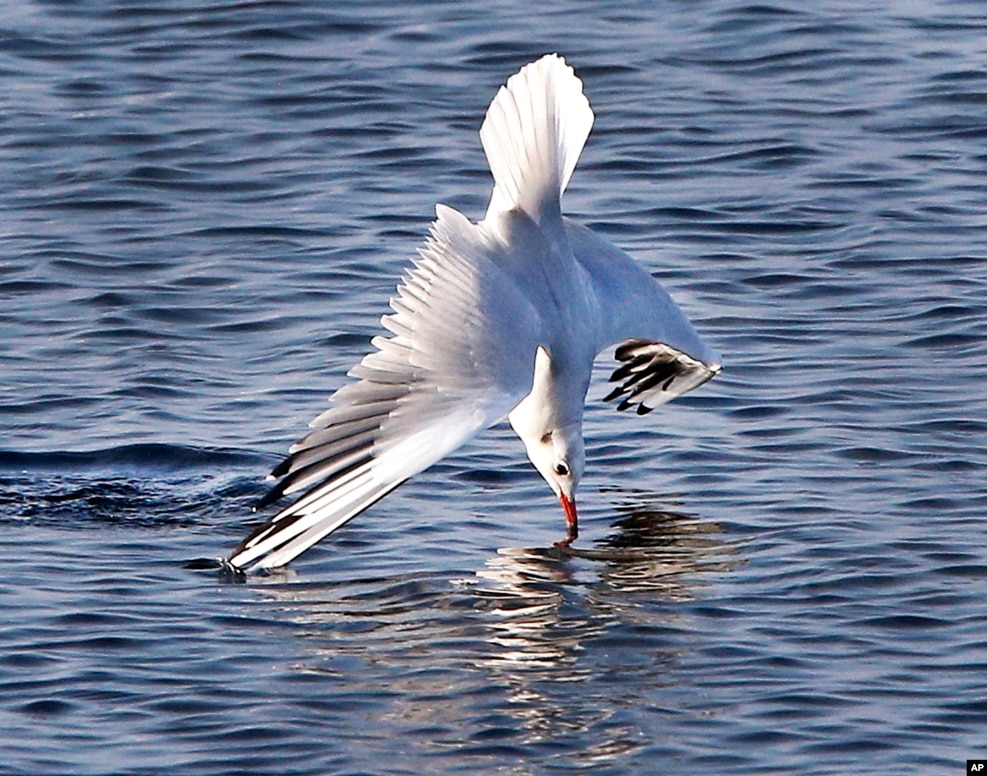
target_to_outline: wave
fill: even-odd
[[[250,520],[251,506],[267,488],[264,477],[271,464],[270,457],[252,452],[157,443],[124,445],[89,451],[28,452],[0,450],[0,524],[26,523],[71,528],[104,524],[123,525],[135,528],[209,524],[227,525],[232,517]],[[238,523],[234,530],[245,530]]]
[[[272,465],[271,457],[260,453],[220,448],[204,448],[162,443],[147,443],[122,445],[88,451],[64,451],[30,452],[0,449],[0,471],[11,472],[65,471],[109,471],[117,473],[144,472],[179,472],[191,470],[238,468],[256,468],[263,473]]]
[[[229,526],[234,533],[242,532],[251,518],[251,507],[268,487],[263,478],[270,465],[269,458],[255,453],[164,444],[133,444],[91,451],[35,452],[0,451],[0,524],[26,523],[71,528],[111,524],[135,528],[210,525]]]

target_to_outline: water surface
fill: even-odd
[[[987,378],[987,21],[978,2],[744,4],[725,0],[693,3],[445,4],[262,2],[235,5],[26,3],[6,10],[0,29],[0,416],[0,542],[6,562],[0,647],[2,773],[613,773],[959,773],[967,757],[987,756],[986,554]],[[232,586],[184,561],[228,553],[255,520],[248,507],[265,491],[264,477],[366,349],[397,280],[441,200],[480,218],[491,186],[476,131],[496,88],[523,64],[551,50],[565,54],[583,79],[598,121],[563,204],[566,211],[634,254],[668,287],[727,365],[716,381],[644,419],[604,407],[606,359],[589,396],[580,557],[562,558],[548,549],[564,530],[558,507],[507,427],[499,427],[400,489],[281,575]]]

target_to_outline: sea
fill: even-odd
[[[987,753],[987,7],[979,0],[651,0],[327,2],[312,0],[6,0],[0,21],[0,774],[494,774],[958,774]],[[563,55],[583,80],[597,119],[562,210],[635,256],[669,291],[724,362],[723,373],[696,391],[642,418],[603,403],[613,353],[602,353],[586,405],[587,467],[579,491],[582,555],[561,555],[562,511],[504,422],[409,482],[278,574],[234,580],[195,560],[226,556],[264,515],[252,512],[275,466],[382,331],[379,320],[442,202],[481,219],[492,187],[477,131],[495,90],[523,65],[551,51]]]

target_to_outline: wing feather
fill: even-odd
[[[619,383],[604,401],[619,399],[618,411],[636,407],[637,414],[646,414],[656,407],[698,387],[716,375],[721,369],[720,357],[701,338],[671,296],[644,268],[625,253],[585,227],[565,219],[566,233],[576,259],[586,272],[597,298],[606,301],[606,310],[596,346],[599,351],[616,344],[615,358],[622,363],[612,374],[610,381]]]
[[[333,406],[313,421],[313,430],[289,448],[289,456],[271,473],[280,479],[258,506],[270,505],[285,495],[305,490],[304,494],[250,534],[228,559],[237,568],[282,566],[383,497],[409,477],[426,468],[505,415],[524,397],[531,384],[534,354],[541,332],[541,317],[515,280],[503,268],[503,247],[497,237],[450,208],[439,206],[429,237],[391,301],[392,314],[381,319],[391,338],[374,337],[374,350],[347,374],[356,379],[333,394]]]
[[[718,373],[720,367],[707,365],[665,344],[639,339],[632,339],[622,344],[616,349],[615,358],[624,363],[612,373],[610,382],[621,382],[603,401],[611,401],[620,398],[617,409],[622,411],[635,406],[638,414],[646,414],[658,406],[700,386]]]

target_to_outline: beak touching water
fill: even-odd
[[[576,507],[574,499],[570,499],[564,493],[560,495],[560,501],[565,514],[567,532],[565,540],[556,543],[559,547],[567,548],[578,536],[578,523]]]

